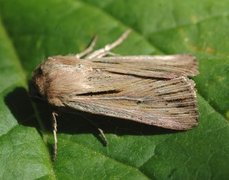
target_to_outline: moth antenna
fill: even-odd
[[[83,51],[82,52],[75,55],[76,58],[79,59],[87,55],[93,51],[98,39],[98,36],[94,36],[88,47]]]
[[[57,150],[58,146],[57,145],[58,141],[57,136],[57,119],[55,118],[59,115],[55,112],[52,112],[52,117],[53,127],[53,131],[54,143],[53,152],[54,150],[53,155],[53,161],[55,161],[57,156]]]
[[[110,52],[108,52],[107,55],[110,56],[114,56],[112,57],[117,56],[121,56],[121,55],[116,53]]]
[[[106,56],[108,54],[109,54],[110,51],[121,44],[128,36],[131,31],[129,28],[128,30],[123,33],[117,40],[110,44],[108,44],[103,48],[97,50],[86,56],[86,59],[100,58]]]

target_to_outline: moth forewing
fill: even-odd
[[[195,88],[195,83],[187,77],[198,75],[197,62],[194,56],[188,55],[149,56],[118,56],[104,57],[110,53],[110,50],[120,44],[128,35],[130,31],[127,31],[117,40],[101,49],[92,52],[93,44],[83,52],[74,56],[56,56],[50,57],[37,68],[34,72],[31,85],[32,87],[31,96],[36,96],[46,100],[53,106],[64,108],[68,108],[72,111],[79,110],[91,113],[120,118],[124,120],[128,120],[175,130],[186,130],[191,128],[197,124],[198,115]],[[57,144],[56,132],[57,128],[54,124],[55,153],[56,152]],[[56,114],[53,112],[53,122],[56,123]]]
[[[118,82],[114,82],[114,78],[111,82],[117,83],[117,87],[112,89],[108,88],[107,92],[103,87],[100,92],[98,86],[95,86],[97,92],[86,92],[71,97],[71,101],[64,102],[64,106],[77,109],[91,113],[111,116],[134,121],[146,124],[158,126],[170,129],[182,130],[189,129],[197,124],[197,115],[198,117],[197,109],[195,92],[193,89],[193,84],[185,77],[175,78],[177,79],[155,81],[150,79],[143,79],[136,77],[131,77],[127,82],[120,79],[120,83],[118,86]]]
[[[156,58],[147,56],[140,56],[140,58],[147,69],[142,68],[139,58],[130,56],[126,57],[99,58],[101,60],[98,64],[98,60],[77,59],[72,56],[65,57],[61,56],[51,57],[40,66],[42,73],[46,76],[35,76],[40,80],[36,80],[38,87],[45,87],[42,91],[47,98],[48,102],[55,106],[67,107],[92,113],[116,117],[171,129],[188,129],[197,124],[197,109],[194,82],[185,76],[179,76],[181,72],[188,72],[184,75],[192,75],[198,72],[196,67],[195,58],[189,55],[174,55],[184,63],[178,71],[177,69],[177,63],[175,58],[174,62],[169,64],[170,69],[166,70],[162,65],[166,66],[161,60],[174,59],[171,55],[167,57],[156,56]],[[152,74],[156,73],[160,76],[153,77],[149,74],[149,70]],[[185,57],[187,57],[189,62],[185,64]],[[114,66],[122,64],[121,68]],[[121,70],[126,68],[125,73]],[[159,63],[161,69],[157,68]],[[55,71],[50,71],[50,69],[55,69]],[[40,77],[45,80],[41,81]],[[113,63],[109,63],[110,59]]]
[[[96,59],[92,59],[92,66],[96,68],[102,68],[108,71],[116,73],[129,74],[142,76],[146,77],[159,78],[167,78],[169,79],[182,76],[194,76],[198,74],[197,66],[197,62],[195,57],[190,55],[169,55],[167,56],[126,56],[108,57]]]

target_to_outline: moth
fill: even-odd
[[[89,47],[79,54],[64,56],[51,56],[34,70],[30,88],[30,93],[32,97],[37,97],[46,101],[53,106],[74,110],[87,112],[93,114],[109,116],[154,126],[176,130],[187,130],[198,124],[198,113],[195,84],[189,77],[194,76],[198,74],[198,65],[195,57],[191,55],[181,54],[176,55],[156,56],[143,55],[135,56],[123,56],[112,54],[111,50],[121,44],[127,37],[131,30],[128,30],[112,43],[107,45],[103,48],[93,51],[97,39],[94,39]],[[57,126],[56,119],[57,113],[54,111],[53,116],[54,126],[55,152],[57,148],[57,135],[56,137]]]

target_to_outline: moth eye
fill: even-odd
[[[42,97],[40,93],[39,92],[38,87],[35,83],[34,81],[30,81],[29,84],[29,93],[31,97],[37,99],[41,99]]]
[[[39,74],[43,74],[43,72],[40,66],[37,70],[38,75]]]

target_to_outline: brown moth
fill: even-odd
[[[195,83],[187,76],[194,76],[198,74],[196,58],[190,55],[178,55],[156,56],[143,55],[137,56],[125,56],[113,55],[110,51],[121,43],[128,35],[130,31],[126,31],[119,39],[99,50],[93,51],[93,46],[95,45],[95,41],[84,51],[80,54],[68,56],[56,56],[50,57],[44,62],[37,67],[33,74],[32,83],[31,95],[47,100],[53,106],[79,110],[82,111],[95,114],[115,117],[146,124],[176,130],[187,130],[198,124],[198,113],[195,87]],[[57,148],[56,127],[56,114],[53,112],[54,127],[55,149]]]

